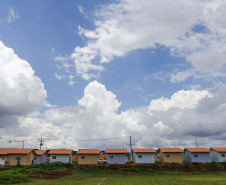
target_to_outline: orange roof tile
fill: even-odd
[[[98,149],[78,149],[77,155],[78,154],[99,154],[100,152],[100,150]]]
[[[159,148],[160,151],[164,153],[164,152],[167,153],[183,153],[184,151],[180,148]]]
[[[44,150],[35,150],[36,155],[42,155],[47,151]]]
[[[127,149],[105,149],[105,153],[128,153]]]
[[[210,148],[218,152],[226,152],[226,148]]]
[[[150,148],[135,148],[137,149],[133,149],[132,148],[133,152],[138,153],[155,153],[156,151],[154,149]]]
[[[47,153],[50,154],[57,154],[68,155],[72,153],[74,151],[71,149],[52,149]]]
[[[190,152],[205,153],[211,152],[209,149],[205,148],[185,148],[185,150],[188,150]]]
[[[27,154],[33,151],[34,151],[34,149],[30,149],[18,148],[0,148],[0,155],[4,155],[15,154]]]

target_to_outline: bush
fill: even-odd
[[[42,163],[38,165],[39,167],[46,168],[55,168],[53,169],[58,168],[60,168],[58,167],[63,168],[72,168],[73,166],[73,164],[69,163],[58,162],[55,162],[51,163]]]

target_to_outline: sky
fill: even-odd
[[[26,148],[39,148],[39,142],[40,138],[44,139],[43,149],[60,148],[68,148],[76,150],[80,148],[128,148],[131,135],[133,148],[144,147],[148,148],[167,147],[195,147],[195,139],[199,147],[226,147],[226,129],[225,125],[226,115],[226,2],[222,0],[158,0],[91,0],[87,1],[81,0],[54,1],[50,0],[0,0],[0,147],[22,147],[23,140]]]

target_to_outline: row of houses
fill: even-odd
[[[108,164],[123,164],[127,163],[128,156],[130,156],[132,160],[129,161],[136,163],[155,163],[156,155],[160,162],[171,162],[180,163],[184,160],[187,162],[222,162],[226,161],[226,148],[209,148],[211,149],[203,148],[186,148],[183,150],[180,148],[160,148],[157,150],[150,148],[138,148],[132,149],[132,153],[129,155],[127,149],[105,149],[103,156],[105,157]],[[10,148],[0,148],[0,165],[15,165],[19,164],[24,165],[28,165],[44,163],[47,161],[47,157],[49,158],[49,162],[57,162],[72,163],[73,156],[77,158],[78,164],[98,164],[98,160],[100,156],[100,149],[78,149],[78,151],[74,153],[72,149],[53,149],[48,152],[43,150],[26,149]]]

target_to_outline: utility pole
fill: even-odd
[[[40,140],[39,138],[40,146],[40,151],[43,144],[44,140],[43,138],[42,140],[42,136]]]
[[[132,146],[131,135],[130,138],[130,152],[132,152]]]
[[[195,141],[196,147],[197,149],[197,142],[195,137]]]
[[[130,161],[132,161],[132,144],[131,135],[130,138]]]
[[[23,142],[23,147],[21,148],[24,148],[24,144],[25,140],[21,141]]]

